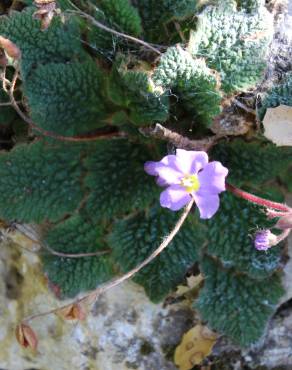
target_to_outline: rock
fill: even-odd
[[[22,349],[16,341],[14,331],[17,324],[26,316],[45,311],[59,306],[65,303],[57,300],[47,288],[46,280],[42,273],[39,259],[35,253],[20,248],[15,244],[3,242],[0,249],[0,324],[1,328],[0,335],[1,344],[0,351],[0,369],[11,370],[38,369],[47,370],[72,370],[72,363],[75,370],[124,370],[128,369],[151,370],[177,370],[172,360],[174,349],[180,341],[182,336],[194,323],[194,314],[190,308],[183,304],[176,304],[167,308],[151,303],[146,296],[142,288],[131,282],[122,285],[111,290],[99,298],[92,308],[91,312],[83,322],[65,321],[55,315],[44,316],[31,321],[30,325],[37,334],[39,342],[38,350],[35,354],[26,349]]]

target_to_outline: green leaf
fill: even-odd
[[[9,102],[9,98],[2,88],[0,88],[0,126],[9,126],[12,121],[17,117],[17,115],[15,111],[12,107],[13,106],[1,106],[2,103],[7,103]]]
[[[72,258],[61,257],[47,254],[43,258],[43,262],[44,270],[48,277],[50,282],[57,286],[60,290],[62,298],[76,296],[78,293],[94,289],[100,284],[110,279],[113,275],[112,265],[108,255]],[[106,250],[108,247],[102,239],[103,232],[102,228],[79,215],[75,215],[64,222],[52,228],[47,234],[44,241],[53,249],[58,252],[74,254],[88,253]]]
[[[88,43],[100,56],[106,56],[111,58],[115,52],[115,48],[119,45],[121,40],[115,35],[96,26],[93,24],[89,26],[89,30],[87,35]],[[100,22],[106,26],[113,28],[113,25],[109,23],[109,19],[107,19],[105,13],[96,8],[92,15],[96,21]]]
[[[150,77],[150,67],[145,63],[136,64],[135,68],[133,68],[133,63],[136,62],[120,55],[116,60],[111,73],[108,88],[108,94],[111,100],[116,104],[121,106],[128,112],[130,120],[135,124],[140,125],[144,125],[159,121],[165,121],[168,117],[169,103],[168,98],[163,90],[164,89],[156,89]],[[131,64],[131,70],[129,67]]]
[[[292,169],[291,165],[280,174],[280,180],[283,185],[287,188],[288,192],[292,193]]]
[[[207,7],[198,17],[198,21],[196,29],[191,35],[189,46],[189,50],[194,57],[201,57],[206,58],[207,65],[211,68],[217,70],[221,76],[223,90],[229,94],[235,91],[246,90],[256,85],[263,76],[264,69],[266,68],[266,59],[269,43],[271,42],[273,34],[273,18],[269,12],[263,7],[256,13],[252,14],[248,14],[244,11],[237,12],[236,10],[226,6],[223,0],[223,5],[216,7]]]
[[[141,270],[133,279],[137,283],[141,284],[152,301],[157,302],[161,300],[175,288],[183,279],[187,269],[198,260],[198,256],[204,240],[202,226],[195,220],[194,216],[189,216],[180,230],[168,247],[148,265]],[[124,273],[135,267],[149,256],[159,245],[166,236],[170,233],[178,219],[180,214],[155,206],[148,211],[135,214],[124,220],[115,223],[112,234],[108,237],[110,245],[113,249],[113,257]]]
[[[173,90],[178,93],[183,105],[194,115],[194,119],[203,124],[209,125],[214,117],[220,113],[221,95],[219,91],[218,81],[215,75],[206,65],[202,59],[194,59],[189,52],[184,50],[179,46],[168,48],[166,53],[162,55],[159,65],[155,71],[153,76],[153,80],[156,85],[166,89]]]
[[[40,141],[27,145],[19,145],[9,152],[0,154],[0,217],[9,220],[17,220],[21,222],[40,222],[46,220],[50,220],[55,221],[76,209],[83,197],[81,180],[81,176],[84,170],[81,163],[82,153],[79,145],[74,144],[50,145]]]
[[[219,210],[214,217],[207,222],[207,231],[209,242],[207,248],[208,254],[218,257],[223,266],[229,268],[233,267],[237,272],[244,272],[254,278],[262,278],[270,275],[280,267],[281,249],[280,245],[274,247],[265,252],[256,250],[254,246],[253,238],[257,229],[271,228],[275,221],[268,221],[263,209],[233,195],[225,192],[220,198],[220,206]]]
[[[136,8],[131,5],[129,0],[98,0],[98,7],[104,12],[105,18],[109,20],[112,24],[116,26],[117,29],[131,35],[135,36],[139,36],[142,32],[141,19]]]
[[[199,7],[198,0],[162,0],[158,1],[152,0],[137,0],[136,5],[142,18],[143,22],[143,27],[147,37],[147,40],[151,41],[155,41],[162,40],[166,38],[165,29],[165,25],[171,21],[180,20],[186,19],[194,16]]]
[[[275,274],[264,280],[260,281],[254,280],[243,274],[239,274],[232,270],[224,269],[213,260],[206,257],[203,262],[202,267],[202,271],[205,277],[204,287],[200,292],[199,298],[195,305],[199,310],[202,318],[212,328],[227,336],[240,345],[245,347],[257,342],[263,334],[266,326],[269,319],[276,309],[276,305],[284,292],[281,283],[279,275]]]
[[[103,86],[103,71],[92,61],[83,63],[61,64],[48,64],[38,67],[24,85],[24,93],[27,98],[32,120],[40,127],[46,130],[62,135],[73,136],[85,133],[104,125],[101,119],[106,117],[105,108],[102,96]]]
[[[49,28],[45,31],[41,31],[40,26],[40,21],[33,18],[34,9],[30,8],[21,12],[12,12],[9,17],[3,16],[0,19],[0,34],[6,37],[16,44],[22,50],[21,63],[22,77],[26,78],[31,69],[38,65],[42,65],[48,63],[59,63],[86,57],[85,53],[82,49],[80,32],[78,24],[75,18],[71,16],[64,24],[59,16],[55,16]]]
[[[277,147],[273,144],[257,142],[246,142],[240,139],[227,143],[224,142],[219,144],[212,150],[211,154],[212,158],[221,161],[223,165],[229,169],[228,181],[233,184],[239,186],[246,184],[258,185],[277,176],[282,171],[292,162],[292,149],[289,147]]]
[[[262,106],[259,110],[259,115],[262,120],[267,108],[273,108],[282,105],[292,106],[292,72],[287,73],[285,77],[281,83],[272,87],[271,89],[267,91],[263,97]]]
[[[150,149],[145,146],[132,143],[125,140],[118,140],[104,140],[97,143],[95,148],[86,162],[88,173],[85,183],[90,190],[87,202],[86,208],[92,218],[95,219],[110,218],[116,215],[121,214],[137,209],[143,209],[154,200],[158,198],[158,187],[153,179],[144,172],[144,164],[147,160],[151,160],[153,156]]]
[[[265,6],[265,0],[237,0],[238,4],[240,8],[245,10],[249,12],[254,12],[261,8]]]

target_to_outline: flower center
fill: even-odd
[[[200,183],[198,178],[197,175],[187,175],[181,180],[181,184],[184,188],[185,186],[186,191],[189,193],[198,191],[200,187]]]

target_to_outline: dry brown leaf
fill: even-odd
[[[37,348],[38,342],[37,337],[35,333],[31,328],[31,327],[26,324],[20,323],[16,328],[15,332],[16,338],[18,342],[21,346],[25,348],[29,348],[35,351]]]
[[[19,59],[21,55],[21,51],[20,50],[13,42],[8,39],[1,36],[0,37],[0,46],[4,49],[8,56],[14,59]]]
[[[176,294],[178,296],[182,296],[186,294],[194,292],[198,289],[199,289],[200,285],[204,279],[202,274],[198,274],[200,275],[193,276],[193,275],[187,278],[187,285],[180,285],[177,287]]]
[[[59,316],[66,320],[79,320],[81,321],[85,319],[86,317],[86,312],[82,305],[78,303],[74,303],[72,304],[67,306],[61,309],[56,312],[58,315]]]
[[[292,107],[281,105],[275,108],[271,108],[267,109],[267,111],[263,121],[264,129],[264,135],[275,144],[278,146],[292,146]]]
[[[205,326],[198,324],[191,329],[183,336],[182,341],[178,347],[176,348],[174,360],[176,365],[178,366],[180,370],[190,370],[196,365],[200,364],[206,356],[207,357],[211,352],[213,347],[217,340],[217,334],[213,332]]]

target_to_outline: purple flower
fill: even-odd
[[[168,155],[158,162],[146,162],[144,168],[149,175],[157,176],[157,185],[164,187],[168,187],[160,194],[160,202],[161,206],[176,211],[184,207],[193,197],[198,208],[202,219],[209,219],[215,214],[219,207],[219,198],[218,194],[225,190],[225,178],[229,172],[220,162],[216,161],[208,163],[208,156],[206,152],[200,151],[188,151],[177,148],[176,155]]]
[[[256,233],[254,241],[254,245],[257,250],[262,251],[268,250],[271,247],[277,243],[277,237],[268,229],[264,229],[266,230],[261,230]]]

